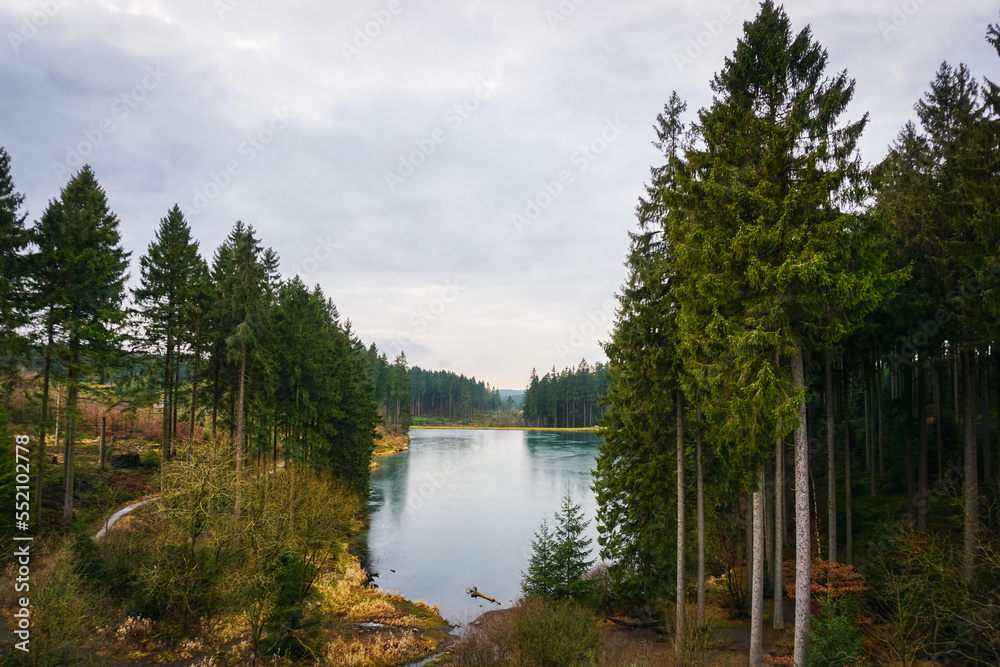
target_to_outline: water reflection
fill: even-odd
[[[591,433],[560,433],[464,430],[413,430],[410,452],[379,458],[380,468],[372,473],[371,526],[368,536],[369,565],[380,574],[376,582],[385,589],[399,591],[411,598],[439,604],[443,614],[453,622],[468,622],[487,609],[463,593],[472,586],[509,606],[519,593],[521,571],[526,568],[532,536],[543,516],[551,518],[568,486],[589,520],[594,518],[596,507],[590,485],[599,438]],[[596,557],[596,526],[591,522],[587,532],[594,540]]]

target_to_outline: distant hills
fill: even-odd
[[[523,399],[524,391],[525,390],[521,389],[513,390],[515,389],[498,389],[499,393],[502,400],[506,401],[507,397],[513,397],[514,400],[519,406]]]

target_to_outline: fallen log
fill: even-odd
[[[465,591],[474,599],[478,597],[502,606],[503,604],[490,597],[483,594],[479,593],[476,587],[473,587]]]
[[[635,621],[623,620],[610,617],[607,617],[607,620],[618,625],[635,629],[656,628],[661,627],[665,625],[665,620]]]

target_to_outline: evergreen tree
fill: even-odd
[[[556,585],[560,578],[560,573],[555,560],[555,553],[556,547],[555,536],[549,528],[547,519],[543,518],[539,528],[532,541],[532,551],[527,572],[522,574],[521,587],[524,595],[550,598],[554,597]]]
[[[0,381],[4,380],[6,374],[16,366],[16,358],[25,351],[24,340],[15,330],[27,322],[28,305],[25,301],[25,280],[28,268],[27,259],[23,252],[29,241],[29,235],[24,226],[25,215],[19,211],[25,197],[15,190],[10,168],[10,155],[0,146]]]
[[[756,491],[768,447],[796,425],[796,574],[799,590],[808,590],[811,558],[808,495],[809,480],[806,430],[804,357],[807,351],[836,340],[854,327],[879,302],[884,272],[877,254],[856,271],[851,261],[852,235],[865,235],[864,220],[852,213],[863,202],[865,177],[855,148],[867,119],[841,126],[838,121],[854,93],[854,84],[844,72],[826,78],[827,55],[806,28],[793,36],[786,12],[767,0],[753,22],[745,23],[743,39],[712,82],[713,104],[699,113],[698,144],[677,161],[677,187],[666,192],[665,205],[678,210],[671,236],[677,255],[680,346],[686,367],[698,385],[706,389],[706,414],[717,429],[733,474],[741,476],[746,487]],[[795,660],[804,664],[809,622],[808,595],[796,599]],[[760,612],[753,623],[751,664],[760,664]],[[780,357],[791,357],[791,379],[779,364]],[[762,594],[762,580],[754,582],[755,600]]]
[[[58,324],[65,331],[66,345],[63,358],[68,373],[67,420],[64,453],[64,522],[72,523],[73,498],[74,444],[77,433],[77,404],[80,386],[89,365],[105,366],[120,347],[120,333],[118,329],[125,317],[122,300],[129,254],[120,247],[119,219],[108,207],[106,196],[89,166],[84,166],[61,192],[60,203],[64,218],[63,233],[56,243],[63,246],[56,252],[63,264],[57,267],[58,277],[54,306]]]
[[[179,374],[181,349],[193,327],[190,319],[195,307],[198,280],[204,278],[203,261],[199,254],[198,243],[192,239],[190,228],[176,203],[161,221],[154,240],[150,244],[146,254],[140,257],[140,284],[133,292],[141,320],[142,342],[162,355],[163,430],[161,456],[164,467],[174,453],[176,420],[175,402],[179,401],[177,379]]]
[[[573,502],[571,494],[568,489],[560,509],[556,514],[556,528],[552,556],[558,576],[553,587],[553,596],[558,599],[568,597],[579,598],[585,595],[588,589],[583,577],[595,560],[589,558],[591,551],[591,540],[583,535],[590,522],[584,521],[580,505]]]

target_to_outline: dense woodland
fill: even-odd
[[[301,461],[349,481],[358,492],[365,492],[379,411],[396,426],[402,419],[396,405],[409,406],[405,357],[391,365],[372,348],[366,349],[322,289],[279,276],[277,254],[262,244],[253,227],[238,221],[208,263],[180,209],[175,206],[161,220],[154,240],[138,260],[138,280],[134,289],[126,289],[130,256],[121,246],[118,221],[91,169],[85,166],[46,207],[38,221],[29,228],[20,210],[23,200],[13,185],[9,155],[0,151],[0,257],[3,264],[0,303],[3,307],[0,340],[5,395],[19,392],[28,402],[17,420],[32,424],[37,477],[36,508],[43,507],[42,481],[49,458],[44,444],[59,426],[57,448],[63,453],[63,520],[73,521],[74,444],[82,434],[96,434],[101,424],[85,422],[78,408],[82,395],[105,406],[153,407],[162,415],[162,463],[190,455],[198,425],[205,425],[203,437],[232,443],[238,477],[249,460],[276,465],[279,455],[287,461]],[[57,391],[65,396],[65,404],[55,401]]]
[[[499,390],[484,382],[448,371],[428,371],[418,367],[412,367],[409,374],[412,415],[417,418],[436,417],[467,422],[475,420],[479,417],[504,415],[511,416],[515,407],[512,402],[501,399]]]
[[[917,122],[905,124],[880,165],[863,165],[856,148],[869,117],[848,107],[856,86],[845,72],[837,72],[808,28],[795,32],[784,10],[767,1],[712,81],[713,103],[692,116],[675,92],[657,118],[655,145],[663,154],[640,201],[614,335],[606,346],[610,378],[603,444],[595,476],[602,550],[619,595],[650,615],[663,605],[674,615],[677,652],[705,621],[705,577],[726,574],[731,609],[751,616],[750,664],[760,665],[765,594],[775,600],[766,615],[775,628],[794,625],[794,664],[848,664],[860,654],[859,625],[867,617],[865,635],[898,652],[868,658],[906,664],[918,657],[946,656],[971,664],[1000,662],[1000,431],[997,427],[1000,366],[1000,88],[961,65],[942,63],[916,107]],[[793,618],[784,618],[782,597],[811,587],[822,594],[822,613],[812,618],[809,595],[796,595]],[[848,651],[829,662],[828,640]],[[1000,55],[997,24],[986,35]],[[785,560],[795,577],[781,577]],[[687,613],[688,585],[695,608]]]
[[[599,362],[591,367],[584,358],[577,367],[564,368],[560,373],[553,369],[540,378],[533,367],[524,395],[521,408],[525,424],[529,426],[563,428],[589,427],[596,426],[603,413],[602,397],[607,393],[607,366]]]

